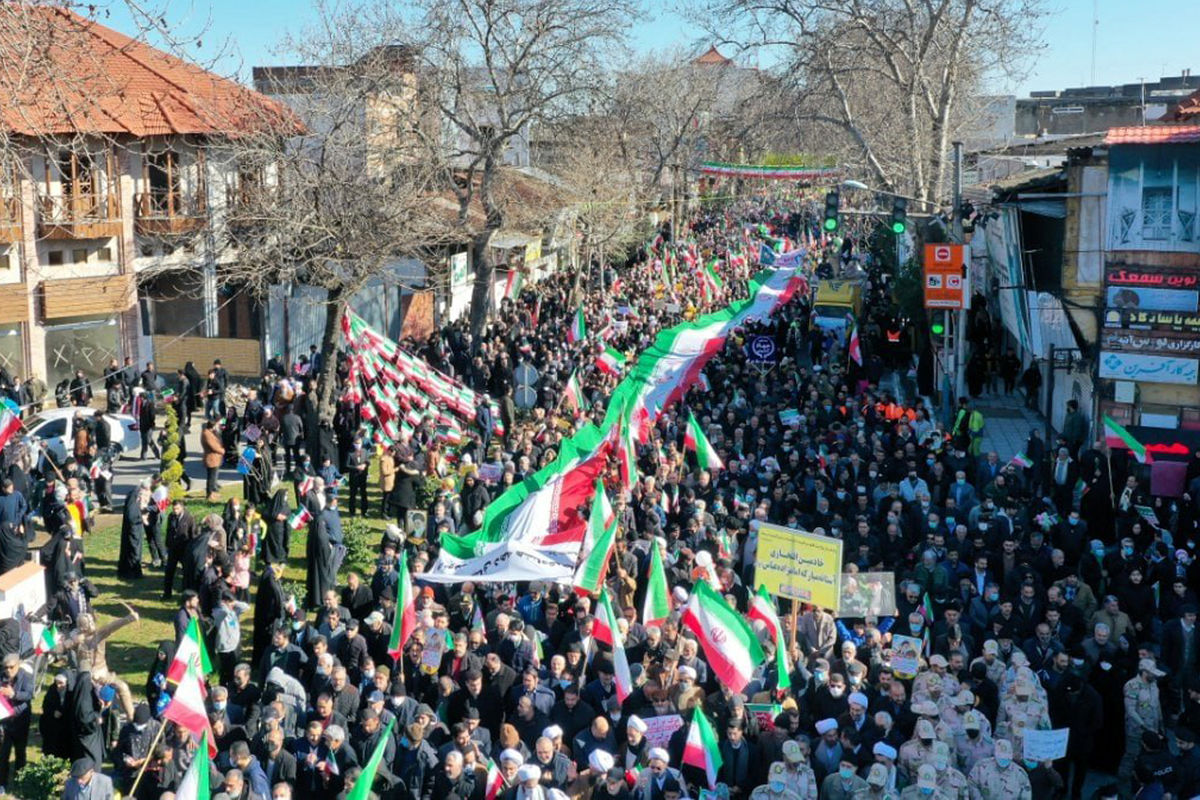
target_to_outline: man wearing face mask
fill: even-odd
[[[1050,711],[1053,728],[1070,728],[1066,758],[1055,761],[1055,767],[1065,782],[1070,780],[1071,798],[1080,797],[1097,736],[1101,732],[1104,721],[1102,699],[1098,692],[1079,675],[1072,673],[1067,675],[1050,695]],[[1073,778],[1070,773],[1073,766],[1075,771]]]
[[[1125,713],[1125,733],[1126,739],[1125,752],[1119,767],[1118,776],[1126,785],[1130,781],[1137,758],[1141,753],[1143,734],[1148,733],[1160,734],[1163,729],[1163,723],[1159,690],[1157,680],[1165,675],[1152,658],[1144,658],[1138,662],[1138,674],[1125,683],[1123,693]]]
[[[913,738],[903,744],[899,751],[898,765],[902,774],[909,783],[914,782],[917,776],[917,771],[920,765],[932,763],[932,749],[936,736],[933,724],[929,719],[922,718],[918,720],[915,726]]]
[[[156,739],[160,723],[152,719],[149,707],[141,702],[135,709],[133,718],[123,726],[120,732],[114,760],[118,773],[118,786],[123,791],[127,791],[142,765],[150,754],[150,746]]]
[[[933,748],[932,766],[935,772],[935,778],[938,794],[947,800],[969,800],[969,785],[965,776],[951,764],[951,754],[950,747],[944,742],[939,741],[934,743]]]
[[[985,717],[977,711],[970,711],[964,715],[963,732],[956,739],[956,753],[958,767],[963,774],[969,775],[977,764],[994,756],[994,742],[990,734],[990,724]]]
[[[1013,745],[1008,739],[998,739],[995,743],[995,755],[977,763],[968,776],[972,800],[1032,800],[1032,790],[1028,775],[1021,767],[1013,762]]]
[[[857,765],[852,756],[843,755],[840,760],[836,771],[826,776],[821,785],[820,796],[821,800],[850,800],[870,790],[867,782],[857,775]]]

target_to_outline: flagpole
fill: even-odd
[[[161,721],[156,735],[150,744],[146,752],[146,755],[131,787],[126,796],[131,798],[136,797],[136,791],[148,765],[153,755],[154,749],[161,739],[167,725],[167,721]]]
[[[1110,489],[1110,504],[1113,505],[1115,511],[1115,491],[1113,481],[1111,459],[1111,447],[1106,444],[1106,452],[1107,472],[1108,482]]]

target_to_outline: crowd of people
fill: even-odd
[[[198,746],[192,734],[161,717],[178,685],[169,675],[176,650],[197,620],[214,658],[205,701],[215,749],[210,785],[214,800],[339,800],[349,795],[372,753],[383,753],[371,790],[386,800],[675,800],[701,797],[765,800],[1079,800],[1092,773],[1116,774],[1095,797],[1191,798],[1200,793],[1200,681],[1196,629],[1200,457],[1188,464],[1188,495],[1152,498],[1140,465],[1089,440],[1079,408],[1054,444],[1033,433],[1018,461],[980,450],[980,425],[969,399],[946,421],[918,398],[903,403],[886,389],[883,332],[898,317],[872,255],[846,243],[812,244],[805,267],[815,275],[854,271],[866,285],[861,359],[852,357],[846,338],[814,327],[810,295],[798,294],[770,320],[737,330],[704,369],[705,380],[655,421],[637,452],[637,481],[626,491],[614,460],[605,476],[619,531],[606,582],[631,667],[633,692],[618,700],[612,649],[595,638],[596,599],[553,582],[446,584],[425,579],[443,536],[477,530],[492,499],[553,460],[562,441],[585,422],[600,422],[617,379],[592,365],[600,345],[637,355],[657,332],[738,298],[764,244],[812,241],[819,219],[812,201],[742,202],[699,214],[677,244],[658,240],[588,285],[569,273],[550,277],[502,304],[478,342],[455,323],[409,351],[498,402],[504,433],[496,435],[487,404],[461,447],[444,448],[428,419],[387,447],[366,437],[353,392],[344,395],[333,423],[322,424],[311,402],[320,353],[290,371],[280,360],[239,409],[210,383],[180,373],[173,403],[205,415],[201,439],[211,498],[221,469],[243,462],[244,498],[196,520],[183,502],[160,506],[150,479],[125,498],[119,571],[127,580],[147,580],[143,543],[170,599],[181,589],[172,639],[160,642],[143,684],[131,686],[107,667],[106,639],[138,613],[101,621],[85,555],[87,524],[69,511],[92,487],[85,453],[61,466],[37,512],[51,539],[41,550],[51,602],[46,613],[63,634],[44,690],[11,646],[4,657],[0,693],[13,711],[0,723],[0,786],[11,785],[35,723],[44,753],[72,761],[65,797],[103,800],[115,790],[142,800],[173,798]],[[756,626],[767,655],[742,693],[722,684],[678,612],[698,582],[708,582],[744,615],[755,596],[757,531],[763,521],[842,539],[845,574],[890,573],[896,586],[895,614],[851,616],[775,598],[785,628],[787,676],[780,675],[773,632]],[[389,519],[370,574],[343,569],[345,513]],[[8,538],[33,538],[32,481],[15,463],[0,494],[0,528]],[[664,562],[675,609],[665,622],[645,626],[642,611],[655,549]],[[714,786],[683,754],[695,716],[712,724],[720,763]],[[417,631],[391,652],[402,568],[416,590]],[[305,591],[291,596],[284,584],[297,516],[307,528]],[[703,471],[683,442],[689,412],[700,421],[724,468]],[[1069,730],[1062,758],[1031,758],[1023,746],[1030,731]],[[688,260],[718,260],[724,288],[698,299]],[[895,668],[891,642],[898,635],[923,641],[915,677]],[[515,374],[522,365],[537,369],[537,402],[526,412],[515,407]],[[749,336],[773,336],[779,357],[769,369],[747,357]],[[581,304],[592,334],[574,343],[564,334]],[[367,506],[370,476],[378,476],[380,504]],[[574,375],[585,399],[566,398]]]

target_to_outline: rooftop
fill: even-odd
[[[0,78],[0,125],[18,135],[127,134],[139,137],[174,134],[239,135],[282,123],[296,125],[287,108],[241,85],[61,7],[20,3],[3,3],[0,14],[0,58],[3,63],[22,63],[26,67]]]
[[[1109,130],[1105,139],[1105,145],[1154,145],[1200,143],[1200,125],[1152,125],[1150,126],[1134,126],[1113,128]]]
[[[697,65],[705,65],[726,66],[734,64],[733,60],[722,55],[718,50],[714,44],[703,54],[695,59],[693,63]]]

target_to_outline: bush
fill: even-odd
[[[441,479],[436,476],[426,476],[423,480],[418,482],[415,488],[416,508],[429,510],[431,508],[442,485]]]
[[[168,488],[169,496],[171,500],[179,499],[185,496],[182,480],[184,473],[184,467],[179,458],[181,450],[180,441],[179,418],[174,404],[167,402],[166,407],[166,421],[164,425],[163,450],[161,456],[160,474],[163,482]]]
[[[356,517],[343,521],[344,544],[346,553],[341,572],[355,571],[363,575],[369,576],[373,569],[378,553],[377,546],[378,532],[370,528],[364,520]]]
[[[42,800],[61,797],[69,776],[71,761],[51,756],[43,756],[40,760],[28,762],[20,771],[9,788],[10,794],[23,800]]]

